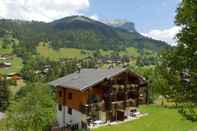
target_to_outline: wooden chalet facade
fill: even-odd
[[[56,87],[57,95],[57,120],[60,127],[65,127],[69,126],[75,128],[86,128],[90,121],[98,120],[102,120],[103,122],[124,120],[130,112],[132,108],[136,107],[140,104],[147,103],[147,91],[146,87],[147,83],[142,77],[131,71],[127,69],[123,68],[115,68],[111,69],[82,69],[79,71],[64,77],[56,80],[49,83],[49,85]]]

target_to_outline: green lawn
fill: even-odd
[[[2,120],[0,120],[0,131],[1,129],[2,128],[6,128],[6,120],[4,119]]]
[[[8,62],[12,64],[12,66],[8,68],[0,68],[0,74],[6,74],[4,75],[11,73],[16,73],[20,72],[20,71],[22,68],[23,67],[22,60],[21,58],[17,57],[14,55],[12,57],[7,60],[0,60],[0,62]],[[11,44],[7,45],[7,47],[6,48],[2,48],[3,42],[3,41],[0,37],[0,58],[1,56],[2,55],[7,54],[11,54],[13,53],[13,49]],[[14,43],[17,44],[20,42],[18,40],[14,39],[12,40],[16,42]]]
[[[110,56],[113,51],[114,50],[103,50],[101,49],[99,50],[102,56]]]
[[[126,55],[127,56],[138,57],[140,55],[137,49],[132,47],[127,48],[125,51],[121,51],[118,53],[122,56]]]
[[[3,48],[2,45],[3,45],[3,41],[1,37],[0,40],[0,55],[3,54],[7,53],[5,54],[10,53],[12,53],[12,49],[9,45],[7,48]]]
[[[76,58],[80,59],[88,56],[84,55],[86,54],[81,54],[81,50],[80,49],[68,48],[60,48],[59,50],[55,50],[51,48],[48,47],[48,44],[44,44],[44,46],[42,42],[37,48],[37,51],[41,56],[46,57],[52,60],[57,60],[61,58]]]
[[[21,58],[14,56],[13,57],[13,58],[7,61],[10,62],[12,64],[11,67],[5,68],[0,68],[0,73],[3,74],[17,73],[20,72],[20,71],[22,68],[23,67],[22,60]]]
[[[93,130],[94,131],[188,131],[191,129],[196,129],[197,131],[197,122],[192,122],[187,120],[178,113],[176,109],[172,109],[159,107],[154,106],[150,105],[152,106],[141,106],[140,108],[141,112],[145,112],[149,113],[149,115],[136,120],[121,124],[112,126],[101,127]]]
[[[60,48],[59,50],[55,50],[49,47],[47,43],[40,43],[38,47],[37,46],[37,51],[41,56],[46,57],[52,60],[57,60],[61,58],[76,58],[81,59],[89,56],[88,55],[88,54],[83,54],[81,53],[81,49],[71,48]],[[123,55],[137,57],[140,55],[136,48],[131,47],[119,52],[119,53],[122,57]],[[102,56],[109,56],[113,51],[111,50],[99,50]],[[86,51],[89,53],[90,56],[92,53],[92,51]]]

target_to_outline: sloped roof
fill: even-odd
[[[80,72],[76,72],[72,74],[66,76],[58,79],[48,83],[50,84],[48,85],[55,86],[59,86],[63,87],[68,88],[79,90],[83,90],[96,84],[97,84],[102,81],[106,79],[108,79],[121,73],[127,70],[126,68],[115,68],[111,69],[81,69]]]

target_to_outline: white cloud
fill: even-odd
[[[179,27],[175,26],[170,28],[162,30],[155,29],[150,31],[146,33],[142,33],[142,35],[153,38],[154,39],[161,40],[166,42],[170,44],[171,45],[175,45],[177,44],[176,41],[175,37],[177,33],[181,30],[181,27]]]
[[[90,5],[89,4],[89,0],[0,0],[0,17],[4,18],[15,19],[33,20],[42,21],[52,21],[52,20],[67,16],[72,15],[79,14],[81,10],[87,9]]]
[[[97,20],[98,22],[99,18],[98,15],[93,15],[88,18],[90,18],[94,20]]]

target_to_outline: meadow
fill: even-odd
[[[148,105],[146,106],[142,106],[138,109],[142,112],[150,114],[148,115],[136,120],[124,123],[117,125],[101,127],[93,130],[91,131],[191,131],[196,131],[197,129],[197,122],[193,122],[185,119],[183,116],[178,113],[177,109],[171,108],[166,108],[153,105]]]

